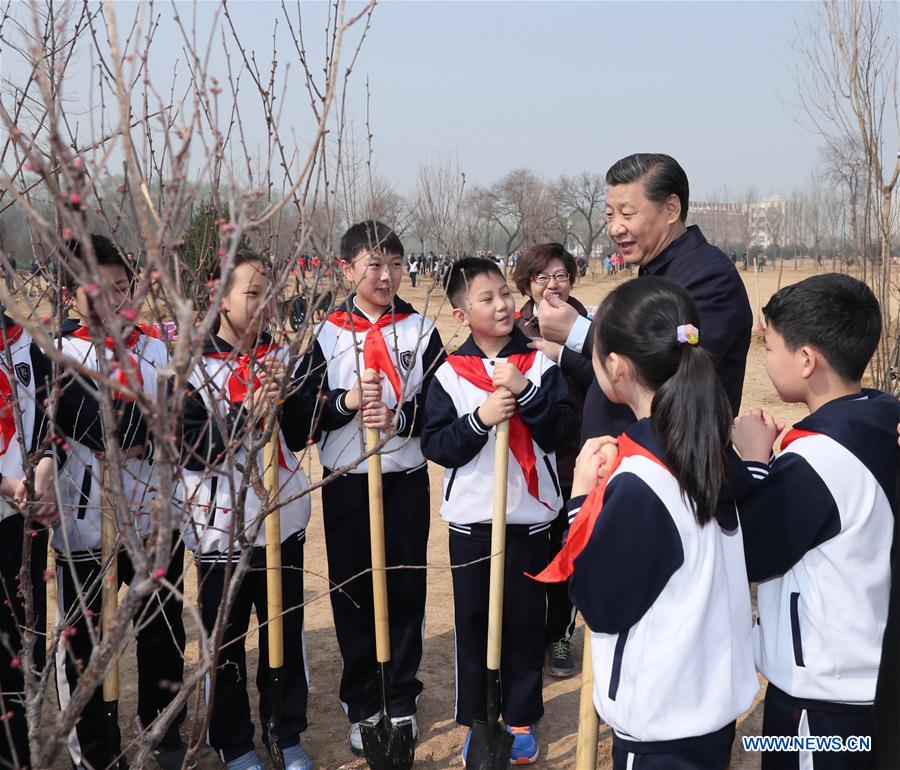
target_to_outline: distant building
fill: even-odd
[[[785,209],[785,200],[782,196],[773,195],[751,204],[749,212],[750,220],[751,248],[766,249],[773,245],[783,245],[784,241]]]

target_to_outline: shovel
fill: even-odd
[[[486,701],[487,721],[474,720],[465,766],[471,770],[499,770],[508,768],[513,737],[499,722],[500,675],[505,558],[506,516],[509,446],[509,422],[497,424],[495,450],[489,600],[487,655],[487,680]]]
[[[103,564],[107,565],[107,570],[102,579],[101,592],[102,638],[107,638],[113,626],[118,606],[118,587],[117,558],[115,551],[117,532],[111,473],[108,462],[104,462],[102,475],[103,479],[103,493],[101,505],[101,552]],[[118,722],[119,676],[118,659],[110,665],[101,687],[104,707],[104,737],[107,754],[111,761],[111,767],[121,770],[127,770],[127,763],[124,756],[120,757],[121,751],[121,739]]]
[[[360,724],[364,755],[371,770],[409,770],[413,764],[415,747],[411,721],[404,721],[396,725],[391,721],[389,713],[390,633],[389,629],[384,530],[381,458],[378,453],[368,456],[368,486],[374,615],[375,619],[376,653],[382,712],[377,723],[371,724],[364,722]],[[374,447],[380,441],[380,431],[376,428],[366,428],[366,444],[368,448]],[[378,374],[369,368],[364,376],[368,379]]]
[[[584,630],[584,643],[582,663],[582,681],[580,690],[579,713],[579,722],[576,746],[576,758],[575,767],[581,770],[595,770],[597,763],[598,747],[599,720],[593,701],[594,681],[592,667],[591,644],[591,631],[585,623]]]
[[[271,438],[266,444],[264,451],[265,485],[268,491],[268,508],[265,521],[267,610],[267,649],[270,685],[270,716],[266,730],[269,749],[274,765],[278,768],[284,768],[284,758],[277,731],[280,725],[283,694],[282,670],[284,661],[283,646],[283,616],[280,511],[278,506],[279,500],[279,430],[276,423]]]

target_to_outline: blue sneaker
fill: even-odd
[[[513,737],[513,743],[510,752],[510,764],[515,765],[532,764],[538,759],[539,753],[539,749],[535,732],[535,727],[533,724],[521,727],[507,726],[507,730]]]
[[[225,763],[226,770],[264,770],[263,765],[255,749],[251,750],[239,757]]]
[[[299,743],[295,745],[284,749],[283,754],[285,766],[285,770],[314,770],[313,762],[310,756],[302,745]]]
[[[464,743],[461,753],[462,763],[464,768],[466,766],[467,754],[469,746],[472,733],[472,729],[469,727]]]

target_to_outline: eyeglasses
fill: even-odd
[[[531,276],[532,281],[540,285],[547,285],[551,280],[555,280],[557,284],[566,284],[570,283],[570,277],[568,273],[564,272],[559,272],[552,275],[548,275],[544,273],[540,273],[536,275]]]

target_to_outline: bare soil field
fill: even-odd
[[[432,516],[429,549],[428,592],[424,655],[419,675],[425,687],[419,703],[418,722],[421,735],[415,768],[461,768],[460,752],[466,731],[454,722],[454,641],[452,619],[452,597],[446,526],[438,516],[441,469],[434,466],[430,469],[432,485]],[[353,757],[346,741],[349,725],[337,698],[341,666],[324,576],[327,572],[319,493],[315,492],[305,551],[306,585],[305,629],[310,675],[309,728],[302,737],[318,768],[330,770],[366,768],[366,761]],[[583,627],[580,620],[573,643],[579,665],[573,678],[561,681],[545,676],[545,715],[538,728],[541,755],[537,767],[560,769],[574,768]],[[743,409],[761,405],[790,424],[804,417],[805,408],[781,404],[764,372],[761,333],[754,331],[744,388]],[[137,680],[132,649],[128,649],[121,660],[121,698],[119,706],[124,738],[133,733]],[[611,289],[631,276],[626,272],[614,277],[581,280],[572,291],[585,305],[597,305]],[[438,325],[445,343],[453,350],[466,336],[458,331],[440,292],[434,292],[428,304],[428,315],[438,314]],[[763,304],[776,289],[779,271],[771,270],[758,274],[741,272],[756,312],[757,295]],[[738,721],[738,735],[761,733],[763,689],[752,709]],[[732,770],[754,770],[760,766],[760,757],[744,753],[737,738],[732,757]],[[425,277],[414,290],[405,278],[400,294],[420,310],[425,311]],[[600,768],[611,768],[609,727],[601,726]],[[185,612],[189,643],[186,652],[188,663],[197,660],[197,634]],[[248,641],[249,679],[254,682],[258,639],[253,630]],[[782,275],[782,284],[793,283],[811,274],[810,269],[795,271],[789,262]],[[212,749],[202,749],[199,766],[204,770],[221,766]],[[314,450],[304,462],[313,481],[322,478]],[[193,567],[186,562],[187,596],[196,598],[196,577]],[[182,731],[186,739],[191,734],[192,720],[190,713]],[[57,763],[59,768],[70,766],[67,758]],[[251,685],[251,704],[255,699],[255,687]]]

